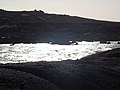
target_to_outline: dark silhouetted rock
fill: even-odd
[[[31,63],[33,62],[28,63],[18,64],[12,64],[0,65],[1,68],[5,68],[17,70],[24,72],[33,74],[34,75],[45,79],[54,84],[62,90],[120,90],[120,49],[116,49],[112,50],[108,50],[110,51],[103,52],[93,55],[91,55],[82,59],[74,61],[70,60],[58,62],[39,62]]]
[[[1,68],[0,69],[0,90],[59,90],[56,86],[51,83],[50,83],[46,80],[41,78],[34,75],[19,71],[9,69]]]
[[[111,44],[111,42],[109,41],[100,41],[101,44]]]
[[[120,42],[116,43],[119,44],[120,44]]]

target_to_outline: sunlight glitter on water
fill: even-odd
[[[17,44],[13,45],[7,44],[0,44],[0,63],[18,63],[27,62],[44,61],[56,61],[67,60],[69,59],[74,60],[82,58],[88,55],[95,54],[93,53],[104,51],[110,50],[116,48],[120,48],[120,44],[117,44],[117,42],[111,42],[111,44],[102,44],[98,42],[87,42],[83,41],[85,42],[78,42],[78,45],[60,45],[54,44],[54,45],[46,43],[30,44]]]

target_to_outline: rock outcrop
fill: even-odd
[[[61,90],[120,90],[120,49],[115,49],[109,51],[103,52],[83,58],[84,59],[74,61],[70,60],[58,62],[37,62],[33,63],[31,62],[29,63],[13,64],[0,65],[0,86],[4,85],[2,86],[8,87],[10,82],[11,84],[9,85],[13,88],[16,88],[25,83],[24,87],[22,88],[25,88],[24,90],[26,90],[26,89],[25,86],[27,83],[28,87],[34,86],[31,88],[40,87],[45,89],[34,89],[36,90],[57,90],[58,88]],[[49,88],[50,85],[50,89],[49,89],[46,86],[46,82],[47,83]],[[43,82],[43,87],[41,86],[41,82]],[[51,85],[54,88],[52,89],[51,89]],[[1,82],[2,79],[6,79],[4,80]],[[33,89],[28,89],[31,90],[35,90]],[[45,81],[49,81],[49,83],[47,82]],[[52,83],[53,84],[48,84],[50,83]],[[25,80],[26,82],[23,81]],[[14,90],[16,89],[11,89]]]

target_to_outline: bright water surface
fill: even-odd
[[[111,44],[102,44],[98,42],[88,42],[82,41],[84,42],[78,42],[78,45],[54,45],[46,43],[32,44],[17,44],[13,45],[7,44],[0,44],[0,63],[18,63],[27,62],[44,61],[58,61],[70,59],[74,60],[82,58],[88,55],[95,54],[93,53],[104,51],[110,50],[116,48],[120,48],[120,44],[117,44],[117,41],[111,42]]]

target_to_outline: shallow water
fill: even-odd
[[[0,63],[18,63],[27,62],[44,61],[58,61],[70,59],[74,60],[82,58],[88,55],[95,54],[93,53],[104,51],[110,50],[116,48],[120,48],[120,44],[117,44],[117,41],[111,42],[111,44],[102,44],[98,42],[88,42],[82,41],[84,42],[78,42],[78,45],[54,45],[46,43],[30,44],[17,44],[13,45],[7,44],[0,44]]]

